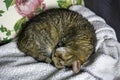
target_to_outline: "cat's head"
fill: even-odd
[[[55,53],[52,57],[52,59],[54,63],[54,65],[58,68],[65,68],[67,66],[68,67],[72,67],[72,69],[74,73],[78,73],[80,71],[80,67],[81,65],[80,61],[77,56],[76,56],[70,53],[72,53],[72,50],[68,48],[64,47],[59,47],[61,48],[57,48]]]

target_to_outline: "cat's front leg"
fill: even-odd
[[[52,60],[50,59],[51,58],[43,55],[37,55],[39,56],[35,57],[38,61],[42,61],[47,63],[51,63]]]

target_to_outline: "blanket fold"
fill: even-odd
[[[75,6],[71,6],[69,9],[77,12],[80,14],[81,14],[90,21],[90,22],[94,27],[96,31],[97,41],[96,50],[94,54],[90,56],[90,58],[82,65],[81,70],[78,74],[72,74],[74,73],[70,70],[64,69],[59,70],[50,64],[38,62],[31,57],[30,56],[26,56],[25,54],[18,50],[16,43],[16,41],[13,41],[5,45],[1,46],[0,47],[0,80],[120,80],[119,74],[120,68],[119,69],[120,65],[120,44],[117,40],[115,32],[113,28],[112,28],[108,25],[106,23],[103,19],[95,14],[87,8],[83,6],[77,5],[73,5]]]

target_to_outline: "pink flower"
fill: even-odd
[[[22,14],[20,15],[25,16],[29,19],[36,14],[38,8],[42,8],[40,9],[43,10],[45,9],[45,3],[44,5],[43,0],[16,0],[16,8],[19,14]]]

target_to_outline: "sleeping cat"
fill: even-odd
[[[39,61],[50,63],[53,61],[54,65],[58,68],[63,68],[67,66],[70,67],[72,67],[74,72],[76,73],[80,71],[80,67],[88,58],[94,51],[95,50],[96,38],[95,31],[93,27],[88,21],[88,20],[84,18],[79,14],[76,12],[66,9],[49,9],[37,15],[31,19],[23,25],[23,28],[19,35],[17,43],[19,49],[26,54],[31,56]]]

